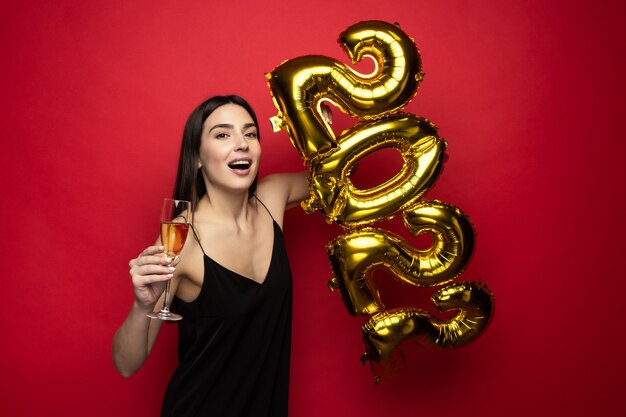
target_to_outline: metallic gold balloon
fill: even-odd
[[[347,227],[364,225],[390,218],[395,214],[414,203],[435,181],[442,169],[445,158],[446,142],[438,137],[436,127],[424,119],[408,114],[399,114],[359,125],[341,135],[336,151],[312,166],[310,182],[311,197],[302,203],[302,207],[309,213],[317,209],[321,210],[329,223],[335,222]],[[350,178],[353,169],[361,159],[383,148],[396,148],[403,158],[403,166],[400,172],[389,180],[373,188],[360,190],[353,185]]]
[[[423,250],[416,249],[401,237],[385,230],[373,228],[367,228],[350,231],[337,237],[326,246],[333,273],[333,277],[329,283],[330,289],[338,289],[350,314],[370,315],[380,311],[385,308],[373,278],[374,270],[386,269],[394,279],[415,286],[433,286],[445,284],[460,275],[469,261],[474,247],[475,236],[473,227],[468,218],[456,207],[437,201],[423,201],[404,212],[405,223],[413,234],[428,233],[432,234],[432,244],[430,248]]]
[[[484,284],[472,282],[460,282],[451,284],[437,291],[432,297],[433,302],[441,312],[453,310],[458,310],[452,317],[442,320],[423,310],[412,308],[405,308],[381,312],[371,317],[361,328],[366,350],[361,360],[369,361],[377,379],[393,370],[396,351],[404,342],[411,340],[424,347],[432,349],[455,348],[468,343],[475,339],[485,331],[493,315],[495,303],[492,293]]]
[[[457,207],[437,200],[431,201],[421,201],[403,212],[404,224],[414,236],[429,232],[432,238],[432,246],[428,249],[419,252],[426,263],[420,269],[423,276],[433,280],[438,280],[442,284],[459,276],[469,262],[473,253],[475,242],[475,232],[474,227],[469,218]]]
[[[373,58],[376,67],[372,74],[361,74],[335,59],[323,56],[305,56],[285,61],[266,76],[278,115],[271,119],[275,132],[283,128],[287,131],[294,146],[300,154],[305,164],[310,165],[324,156],[333,152],[336,147],[336,137],[321,115],[320,102],[325,99],[351,115],[364,119],[383,117],[399,110],[407,104],[415,94],[422,77],[420,57],[413,40],[396,26],[385,22],[367,21],[353,25],[340,35],[339,42],[354,63],[365,57]]]

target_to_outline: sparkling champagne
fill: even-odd
[[[169,257],[174,258],[178,256],[182,250],[189,230],[189,223],[163,222],[161,224],[161,239],[164,249],[164,253]]]

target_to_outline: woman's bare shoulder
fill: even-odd
[[[286,209],[298,204],[309,195],[308,180],[307,181],[308,171],[293,173],[282,173],[272,174],[265,177],[260,181],[257,190],[257,195],[265,204],[265,199],[271,204],[281,205]]]

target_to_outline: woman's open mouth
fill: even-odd
[[[237,160],[230,163],[228,165],[230,169],[238,173],[245,173],[250,169],[251,165],[251,160],[245,159],[240,159],[242,160]]]

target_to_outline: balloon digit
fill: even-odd
[[[413,340],[418,344],[429,349],[453,348],[468,343],[476,338],[485,330],[493,313],[494,306],[493,297],[488,288],[482,284],[471,282],[458,282],[447,286],[437,291],[432,297],[433,302],[441,312],[457,310],[451,318],[442,320],[427,312],[412,307],[381,312],[371,317],[362,327],[362,335],[367,349],[361,360],[369,360],[378,382],[379,377],[392,372],[394,367],[394,352],[404,341]]]
[[[467,217],[456,207],[436,201],[423,201],[406,210],[404,214],[405,222],[413,234],[432,233],[432,246],[425,250],[418,250],[399,236],[381,229],[369,228],[354,230],[341,235],[329,243],[326,248],[333,273],[329,286],[340,291],[343,300],[350,314],[367,315],[381,311],[384,307],[373,278],[374,271],[378,269],[386,269],[394,279],[410,285],[428,287],[445,284],[460,275],[469,261],[474,247],[474,229]]]
[[[367,56],[374,60],[377,69],[370,75],[360,74],[339,61],[323,56],[305,56],[286,61],[266,75],[272,96],[279,113],[271,119],[275,131],[285,129],[306,165],[310,165],[334,151],[337,146],[334,134],[321,115],[319,104],[322,99],[328,99],[344,111],[360,118],[380,117],[398,110],[406,105],[415,93],[422,77],[420,57],[412,40],[397,27],[383,22],[363,22],[352,26],[340,35],[340,43],[354,63]]]
[[[303,203],[303,207],[308,213],[318,208],[322,211],[329,222],[335,222],[348,227],[367,224],[391,217],[416,201],[435,181],[442,169],[445,156],[446,142],[438,137],[436,127],[424,119],[406,114],[399,114],[361,125],[342,134],[338,142],[339,146],[334,153],[320,160],[311,170],[312,197]],[[365,190],[356,189],[349,178],[353,168],[362,158],[384,148],[396,148],[400,153],[404,162],[402,170],[388,181],[376,187]]]

